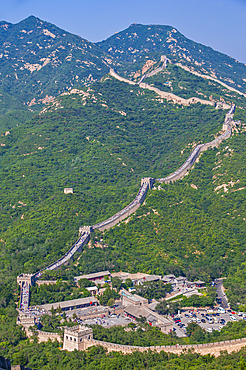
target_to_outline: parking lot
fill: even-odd
[[[234,322],[243,319],[242,315],[238,315],[228,311],[225,313],[218,313],[218,311],[214,311],[213,313],[209,311],[204,310],[200,310],[194,311],[188,310],[175,316],[174,320],[178,326],[182,328],[185,333],[187,327],[189,323],[195,322],[203,329],[211,333],[214,330],[220,330],[229,322]]]

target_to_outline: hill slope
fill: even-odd
[[[79,227],[83,224],[92,224],[111,216],[134,198],[140,183],[140,179],[146,175],[156,177],[164,176],[178,167],[189,154],[194,142],[210,141],[221,128],[226,112],[202,105],[183,107],[161,102],[157,95],[149,91],[144,91],[137,86],[131,86],[108,77],[102,82],[93,84],[90,88],[71,91],[54,100],[45,111],[23,125],[10,131],[10,134],[1,138],[1,190],[1,225],[2,251],[5,257],[5,263],[2,267],[2,274],[10,263],[12,267],[11,276],[23,269],[27,272],[34,271],[56,259],[75,240]],[[74,187],[74,195],[64,196],[63,187]]]
[[[41,104],[46,101],[49,101],[49,97],[55,96],[72,86],[83,85],[87,85],[101,78],[104,74],[108,72],[107,61],[108,57],[98,46],[78,36],[69,33],[59,28],[54,25],[32,16],[16,24],[12,24],[4,21],[0,22],[0,52],[1,64],[0,87],[6,92],[16,97],[20,97],[24,104],[28,104],[34,109],[36,104]]]
[[[73,271],[92,271],[109,268],[117,270],[142,271],[163,275],[168,273],[183,274],[190,279],[202,279],[208,282],[215,278],[230,275],[229,293],[233,298],[232,304],[239,302],[245,303],[244,293],[245,259],[246,207],[245,208],[246,174],[244,166],[246,152],[244,144],[246,135],[246,127],[245,123],[236,127],[233,136],[217,149],[206,151],[201,157],[187,177],[173,184],[165,185],[156,183],[154,188],[147,196],[145,204],[125,222],[101,234],[96,234],[96,241],[101,240],[100,244],[105,245],[103,249],[97,248],[96,242],[93,248],[87,248],[78,262],[72,267]],[[238,112],[236,118],[240,118],[245,122],[246,118],[245,113]],[[64,271],[57,274],[61,277],[67,275]],[[233,289],[234,294],[230,293]]]
[[[102,42],[96,43],[99,47],[114,58],[116,58],[119,62],[124,63],[124,66],[118,66],[118,71],[133,78],[137,78],[155,65],[160,61],[161,55],[166,55],[170,59],[172,63],[179,63],[203,74],[207,74],[220,80],[225,82],[231,86],[242,91],[246,91],[246,67],[245,65],[226,55],[216,51],[211,48],[195,42],[187,38],[174,28],[169,26],[132,24],[129,28],[115,34]]]

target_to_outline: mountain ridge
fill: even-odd
[[[87,86],[103,77],[112,66],[118,73],[134,80],[143,74],[145,70],[150,70],[156,66],[160,59],[161,55],[166,54],[172,63],[181,63],[195,71],[215,77],[242,91],[246,91],[246,83],[241,76],[246,74],[246,66],[223,54],[216,51],[211,48],[188,39],[172,26],[132,24],[126,29],[117,33],[98,43],[93,43],[79,36],[65,31],[49,22],[43,21],[33,15],[15,24],[3,21],[0,22],[0,57],[1,63],[0,88],[16,97],[21,96],[24,104],[33,110],[40,109],[39,105],[58,95],[71,87]],[[212,63],[213,59],[218,61]]]

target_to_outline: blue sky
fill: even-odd
[[[68,31],[79,35],[93,42],[100,41],[110,36],[116,32],[124,29],[133,23],[170,25],[176,28],[187,37],[229,55],[246,64],[246,0],[147,0],[24,0],[0,0],[0,20],[16,23],[29,16],[33,15],[50,22]]]

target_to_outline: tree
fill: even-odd
[[[240,362],[238,363],[239,367],[240,370],[246,370],[246,363],[242,355],[240,358]]]
[[[135,319],[137,320],[136,321],[140,323],[141,324],[145,324],[147,321],[146,317],[144,317],[140,315],[140,317]]]
[[[180,302],[170,302],[169,304],[169,308],[168,310],[170,314],[177,314],[178,312],[179,309],[180,311],[181,306]]]
[[[112,287],[117,289],[118,292],[121,287],[122,285],[122,280],[118,277],[113,277],[111,281],[112,285]]]
[[[159,314],[164,315],[168,313],[168,311],[167,302],[164,300],[162,301],[156,305],[155,309]]]
[[[61,314],[62,312],[62,308],[61,310],[60,304],[59,306],[56,310],[56,312]]]
[[[94,286],[95,284],[91,281],[87,279],[80,279],[78,282],[79,287],[84,288]]]
[[[51,314],[54,315],[55,315],[55,311],[56,312],[53,306],[53,304],[50,310]]]
[[[112,298],[110,298],[107,303],[108,306],[113,306],[114,302],[114,299]]]
[[[133,281],[129,278],[127,278],[125,282],[125,283],[127,287],[128,288],[132,288],[133,286]]]
[[[197,323],[191,322],[193,323],[189,323],[186,330],[188,336],[190,336],[193,340],[197,342],[201,342],[205,340],[205,330],[203,330]]]
[[[112,289],[111,290],[110,286],[107,286],[103,294],[99,296],[99,301],[101,305],[109,305],[110,302],[110,305],[113,305],[115,299],[119,297],[119,294]],[[113,300],[110,300],[111,299]]]

